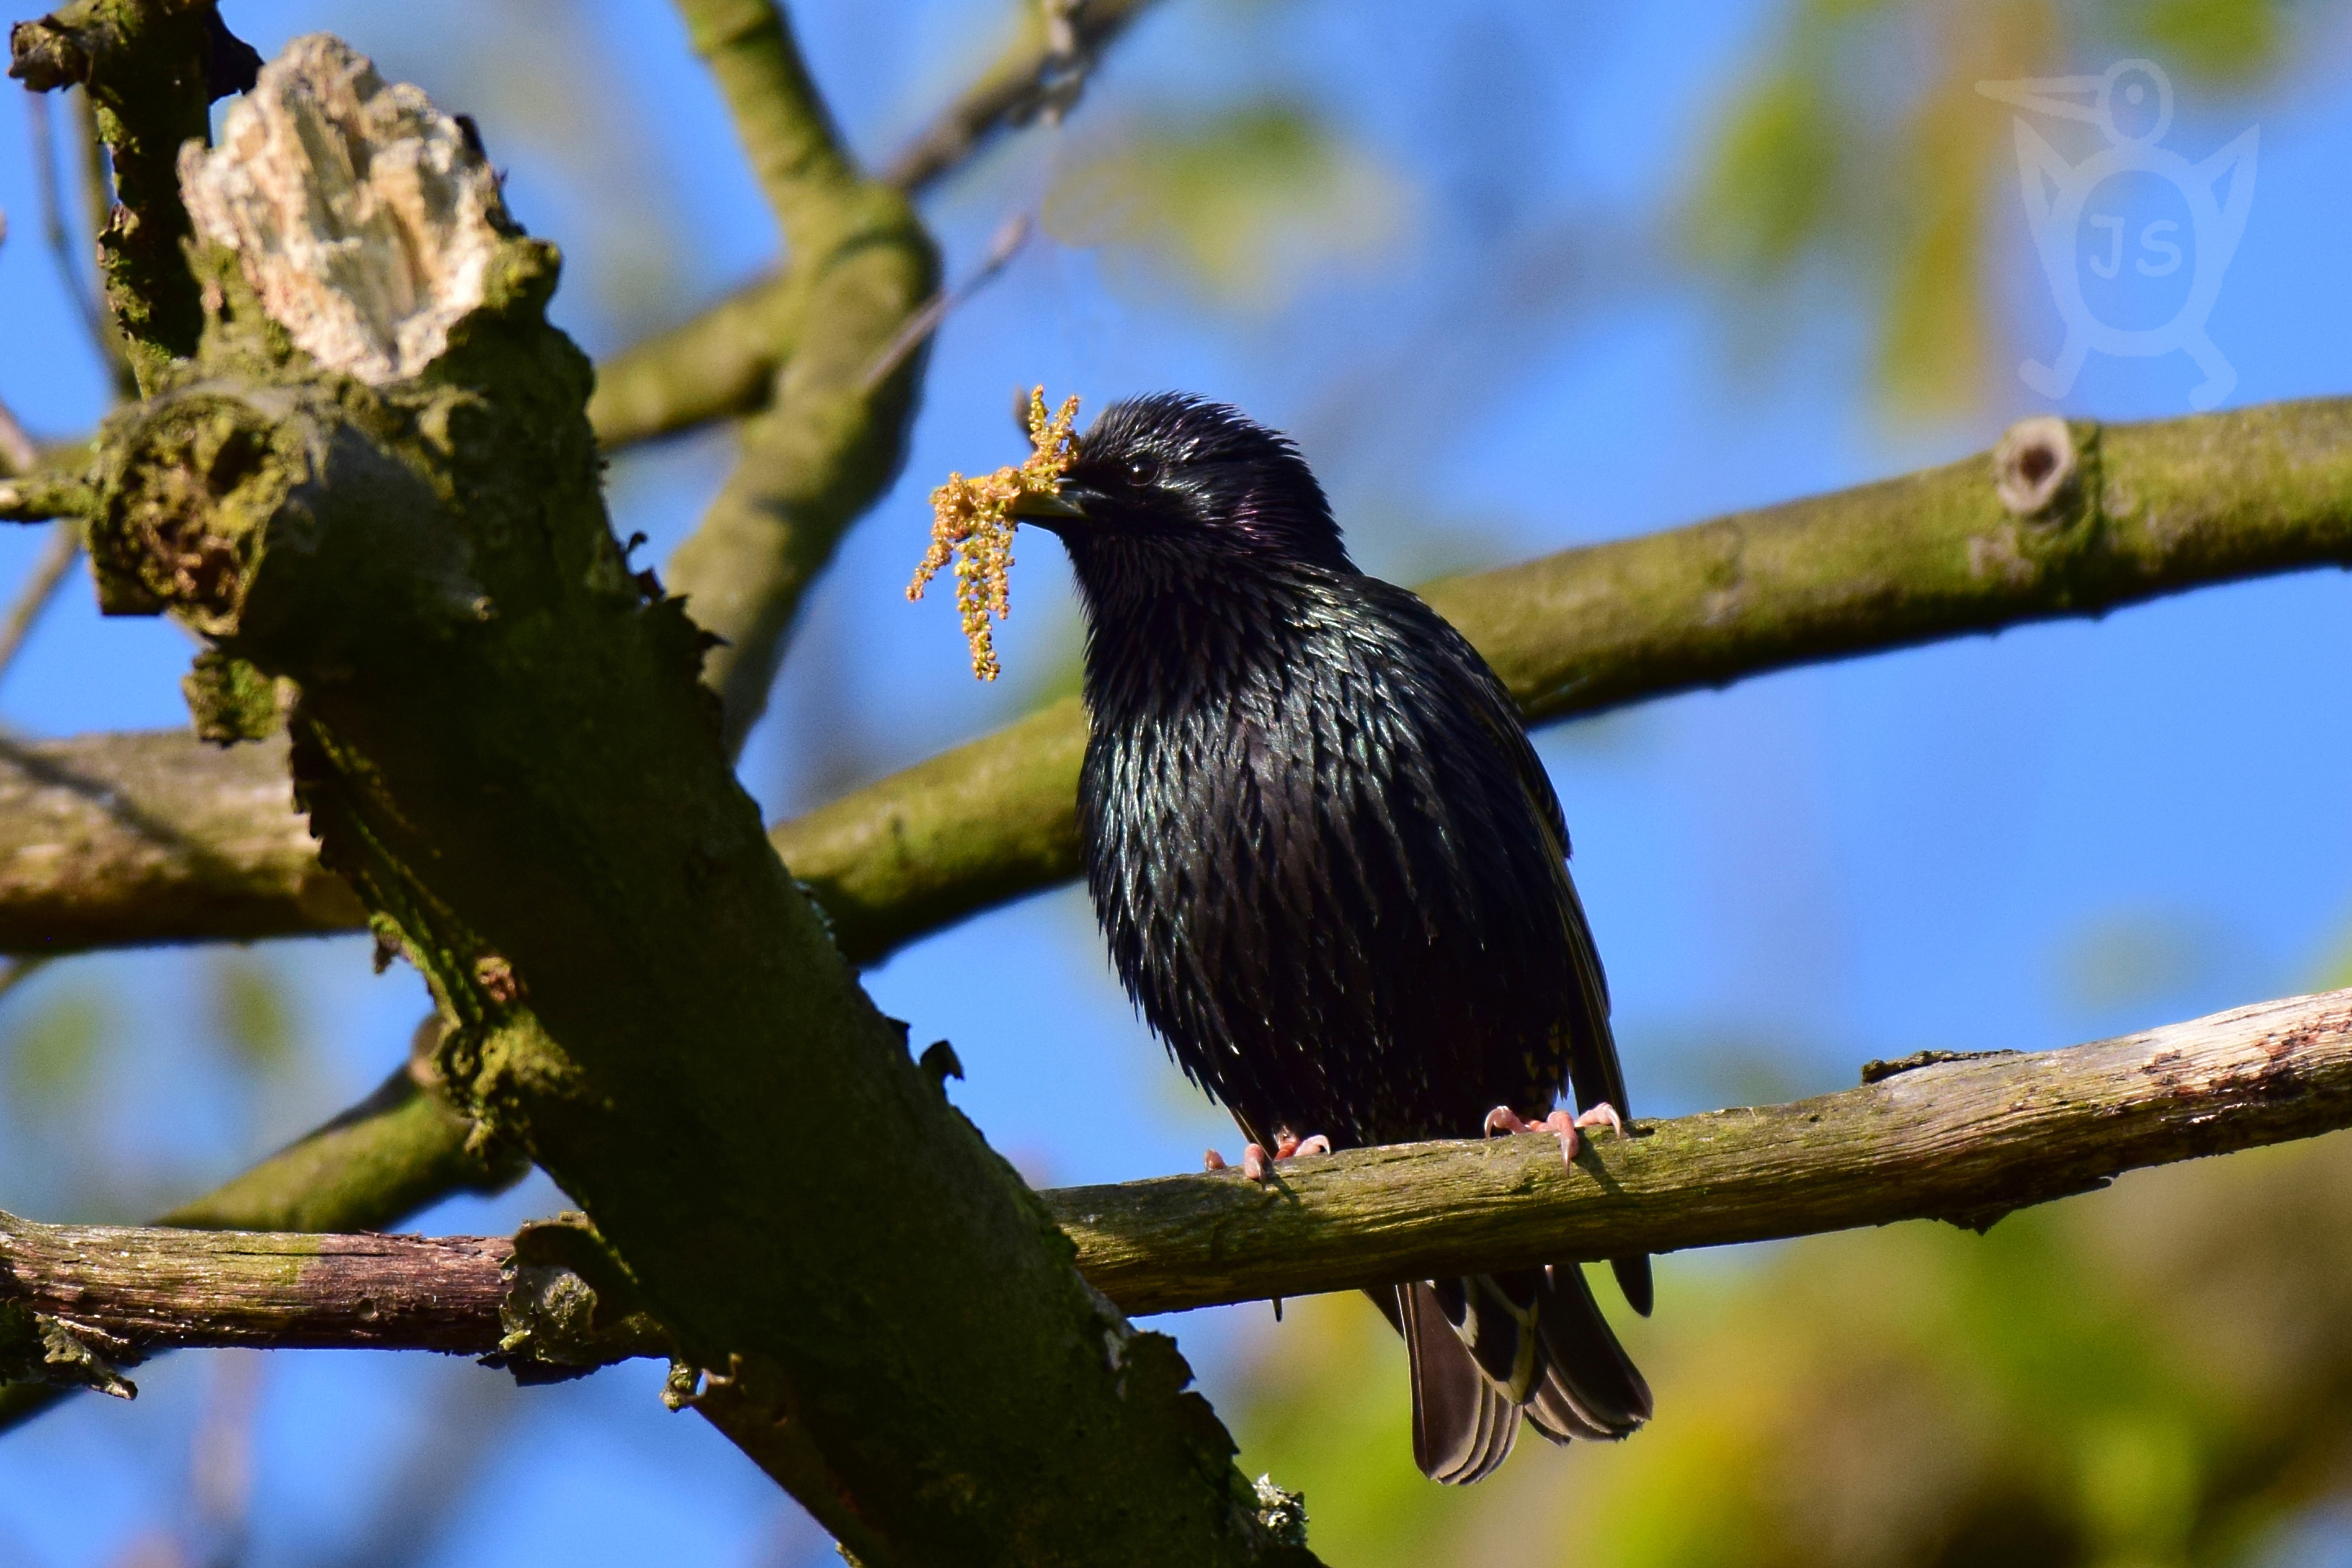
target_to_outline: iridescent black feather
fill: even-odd
[[[1580,1108],[1604,1100],[1631,1115],[1609,1026],[1606,984],[1566,863],[1569,842],[1558,803],[1507,689],[1466,641],[1417,597],[1354,568],[1318,483],[1291,444],[1229,408],[1166,395],[1113,405],[1084,437],[1062,496],[1082,517],[1038,518],[1065,538],[1087,609],[1085,695],[1092,721],[1079,802],[1092,899],[1122,982],[1185,1072],[1227,1106],[1253,1142],[1322,1132],[1340,1146],[1475,1135],[1498,1103],[1538,1117],[1570,1086]],[[1648,1416],[1651,1398],[1571,1264],[1555,1268],[1406,1288],[1381,1304],[1406,1337],[1414,1371],[1416,1458],[1438,1479],[1476,1480],[1507,1455],[1522,1413],[1549,1436],[1623,1436]],[[1647,1259],[1622,1259],[1615,1270],[1637,1310],[1650,1307]]]

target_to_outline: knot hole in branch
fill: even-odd
[[[2069,425],[2057,416],[2040,416],[2013,424],[1995,450],[1996,494],[2006,511],[2021,519],[2042,518],[2075,489],[2081,461]]]

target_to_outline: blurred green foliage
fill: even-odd
[[[1398,176],[1298,102],[1262,99],[1202,115],[1145,118],[1118,125],[1071,157],[1045,197],[1042,218],[1048,232],[1066,244],[1104,247],[1131,273],[1221,307],[1253,312],[1278,310],[1319,268],[1376,256],[1403,232],[1411,203]]]
[[[1798,0],[1775,47],[1756,65],[1707,138],[1678,218],[1685,252],[1747,298],[1774,294],[1823,270],[1836,297],[1856,300],[1870,319],[1880,379],[1895,412],[1924,416],[1963,412],[1982,401],[2000,332],[1984,238],[2016,200],[2010,116],[1975,93],[1976,82],[2099,71],[2115,59],[2144,54],[2191,87],[2240,88],[2254,83],[2286,58],[2287,19],[2278,0],[2160,0],[2155,4],[2054,0]]]
[[[2059,948],[2055,976],[2060,1000],[2074,1012],[2095,1016],[2135,1008],[2144,1016],[2165,1010],[2163,1005],[2197,994],[2219,971],[2224,938],[2210,923],[2175,911],[2131,910],[2113,913],[2086,923]]]
[[[2341,1489],[2352,1436],[2352,1136],[2131,1174],[2108,1192],[2011,1215],[1983,1237],[1928,1223],[1830,1237],[1731,1256],[1666,1260],[1657,1317],[1626,1333],[1659,1395],[1657,1422],[1622,1446],[1553,1450],[1529,1436],[1503,1474],[1479,1488],[1450,1491],[1422,1480],[1410,1463],[1402,1350],[1370,1306],[1351,1297],[1294,1304],[1288,1324],[1268,1335],[1238,1420],[1245,1465],[1306,1494],[1318,1551],[1349,1564],[1552,1563],[1603,1568],[1739,1563],[1769,1568],[2226,1563],[2265,1560],[2307,1506]]]
[[[0,1050],[5,1054],[10,1107],[21,1120],[50,1119],[81,1102],[95,1080],[102,1046],[111,1033],[110,1021],[100,1000],[84,990],[48,991],[31,1007],[18,1012],[0,1039]]]
[[[248,952],[226,952],[215,957],[209,966],[211,1026],[213,1034],[238,1064],[258,1074],[282,1072],[295,1058],[296,1040],[292,1013],[281,984],[268,966]]]

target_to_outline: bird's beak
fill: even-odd
[[[1049,528],[1055,521],[1087,519],[1087,513],[1076,497],[1084,492],[1069,493],[1076,490],[1076,487],[1065,487],[1065,492],[1053,494],[1025,493],[1011,504],[1009,510],[1013,516],[1037,521]]]
[[[1098,498],[1085,485],[1065,480],[1055,494],[1045,495],[1027,493],[1013,503],[1008,511],[1014,518],[1067,538],[1066,529],[1087,522],[1087,502]]]

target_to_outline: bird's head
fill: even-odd
[[[1064,538],[1084,584],[1129,568],[1192,563],[1216,574],[1303,566],[1353,570],[1322,489],[1292,442],[1227,406],[1173,393],[1125,400],[1108,408],[1077,443],[1076,458],[1053,497],[1026,497],[1012,510],[1024,521],[1048,529]]]

